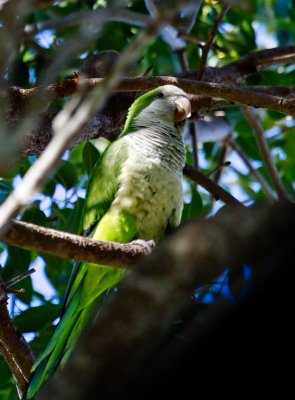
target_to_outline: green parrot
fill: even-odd
[[[186,118],[190,116],[191,111],[189,98],[184,91],[174,85],[165,85],[152,90],[137,98],[129,108],[124,128],[118,139],[109,145],[96,164],[89,182],[85,204],[83,223],[84,232],[93,239],[126,243],[137,239],[159,241],[169,227],[175,227],[180,224],[183,205],[182,184],[182,171],[184,166],[185,154],[183,139],[183,131]],[[98,305],[98,300],[101,294],[120,281],[125,273],[125,269],[117,269],[101,265],[86,263],[80,263],[71,281],[66,299],[64,312],[58,325],[47,346],[33,367],[33,374],[25,398],[29,399],[34,397],[41,387],[53,374],[57,369],[63,367],[75,346],[77,340],[86,326]]]

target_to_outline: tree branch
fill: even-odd
[[[171,329],[171,324],[178,318],[181,311],[188,303],[195,288],[211,281],[215,278],[226,268],[256,261],[284,245],[290,238],[289,227],[295,224],[295,205],[288,203],[277,205],[261,205],[252,209],[237,209],[222,213],[205,221],[189,223],[168,239],[148,257],[142,260],[141,264],[121,283],[119,293],[113,297],[113,301],[104,308],[97,319],[81,339],[67,366],[40,394],[40,399],[73,400],[84,398],[93,399],[98,392],[103,399],[119,399],[128,384],[136,382],[144,373],[154,355],[159,353],[162,341]]]
[[[193,121],[189,123],[189,131],[191,139],[192,150],[193,160],[193,164],[195,169],[198,169],[199,165],[198,148],[197,125],[196,127],[196,121]]]
[[[12,372],[17,384],[18,392],[21,397],[31,377],[31,369],[34,361],[34,357],[30,348],[21,334],[17,330],[10,318],[7,307],[7,297],[4,293],[0,300],[0,351],[5,359]],[[2,292],[1,283],[0,285],[0,292]]]
[[[277,96],[273,96],[261,91],[244,87],[233,85],[214,83],[207,82],[168,76],[156,76],[154,77],[136,77],[122,78],[120,83],[112,89],[115,92],[123,92],[147,90],[157,87],[161,85],[172,84],[177,85],[189,94],[215,97],[242,104],[250,105],[256,107],[268,108],[291,115],[295,115],[295,100]],[[26,89],[18,89],[14,88],[14,92],[18,91],[20,97],[24,100],[28,97],[33,96],[36,91],[41,90],[45,91],[48,100],[53,100],[60,97],[73,95],[81,86],[87,90],[91,89],[104,83],[105,78],[92,78],[80,80],[70,80],[64,85],[56,84],[52,84],[43,89],[38,88]],[[198,104],[199,98],[192,97],[193,112]]]
[[[127,78],[123,79],[117,91],[121,91],[120,96],[116,95],[112,97],[107,105],[102,112],[97,112],[91,117],[86,125],[82,127],[79,135],[76,140],[77,143],[83,141],[103,136],[113,140],[121,130],[129,107],[134,99],[132,92],[151,89],[160,85],[171,84],[175,84],[181,87],[189,93],[196,93],[191,96],[192,111],[206,111],[227,106],[234,102],[248,104],[257,107],[263,107],[290,114],[294,114],[295,110],[295,101],[292,97],[288,98],[284,97],[285,90],[278,92],[283,97],[267,95],[264,87],[262,91],[258,89],[251,89],[235,86],[216,84],[205,82],[199,82],[170,77],[142,77],[140,78]],[[33,154],[40,154],[52,138],[52,122],[55,116],[54,114],[50,114],[43,117],[40,124],[30,132],[26,132],[26,137],[22,146],[22,155],[27,156]],[[61,96],[70,96],[76,92],[80,85],[85,84],[87,88],[92,88],[96,85],[100,85],[103,80],[91,78],[92,79],[85,80],[79,84],[71,82],[63,86],[57,85],[51,85],[45,89],[48,94],[48,98],[52,99]],[[25,102],[27,96],[33,95],[34,90],[41,90],[40,88],[26,90],[26,89],[13,88],[14,111],[23,106],[23,101]],[[227,99],[225,100],[217,100],[208,96],[212,96]],[[71,145],[74,145],[74,140]]]
[[[289,198],[288,194],[282,184],[279,174],[271,156],[269,147],[265,138],[263,129],[258,119],[253,110],[249,107],[242,107],[244,113],[249,123],[253,130],[254,135],[256,139],[260,152],[266,168],[269,174],[270,179],[278,195],[281,200],[288,200]]]
[[[272,65],[279,64],[294,63],[295,59],[295,46],[288,46],[284,47],[280,47],[262,50],[248,54],[233,62],[220,68],[212,67],[207,68],[204,73],[203,80],[218,82],[237,83],[261,69]]]
[[[200,185],[204,188],[216,198],[222,200],[226,204],[237,207],[241,207],[245,208],[245,206],[228,192],[224,190],[224,189],[212,180],[202,173],[194,168],[186,164],[184,170],[184,175],[196,183]]]
[[[198,94],[191,97],[193,111],[206,111],[227,106],[232,102],[239,102],[257,107],[265,107],[289,114],[294,113],[294,92],[292,88],[280,87],[249,87],[233,86],[232,83],[254,72],[258,69],[276,63],[292,62],[295,58],[295,46],[290,46],[259,51],[243,57],[235,62],[220,68],[206,68],[202,80],[214,82],[229,82],[231,86],[203,84],[194,87],[194,91],[190,91],[191,85],[196,81],[197,73],[187,73],[177,78],[162,77],[146,78],[133,78],[132,82],[123,80],[119,89],[122,97],[113,96],[111,100],[102,112],[97,112],[82,129],[77,142],[103,136],[114,139],[121,130],[128,109],[133,100],[133,95],[130,91],[146,90],[161,84],[170,83],[178,84],[190,93]],[[102,82],[94,79],[81,82],[76,79],[69,79],[62,84],[52,84],[48,86],[29,89],[24,89],[17,87],[11,87],[7,93],[0,91],[0,98],[5,110],[9,104],[8,117],[8,123],[13,124],[20,119],[23,110],[31,97],[36,96],[36,91],[43,102],[74,95],[83,85],[90,89]],[[25,132],[25,139],[22,145],[22,152],[24,156],[41,153],[49,142],[52,136],[52,129],[51,125],[54,114],[43,116],[39,125],[26,133],[22,123],[22,132]],[[223,98],[227,100],[216,100],[209,96]],[[190,78],[185,81],[181,82],[183,78]],[[269,97],[260,96],[261,94]],[[181,86],[184,82],[185,86]]]
[[[124,244],[109,242],[98,241],[85,237],[38,226],[33,224],[15,220],[11,222],[9,231],[0,236],[0,240],[10,245],[19,247],[31,251],[35,251],[39,253],[46,253],[55,256],[80,261],[106,265],[118,268],[129,268],[142,256],[148,254],[148,250],[142,246],[135,244]]]

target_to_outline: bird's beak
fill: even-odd
[[[174,115],[174,122],[180,122],[191,116],[191,105],[189,99],[185,97],[181,96],[182,97],[178,97],[175,101],[176,109]]]

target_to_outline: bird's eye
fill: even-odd
[[[157,97],[162,98],[164,97],[164,94],[161,92],[160,91],[157,95]]]

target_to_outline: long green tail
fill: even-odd
[[[100,295],[115,284],[120,281],[125,271],[97,265],[82,264],[77,277],[80,281],[73,296],[69,299],[63,316],[45,349],[33,367],[33,375],[26,396],[27,399],[34,398],[41,387],[55,372],[57,368],[63,368],[72,352],[78,339],[91,318],[98,303]],[[94,298],[93,293],[87,292],[87,285],[84,283],[91,279],[93,285],[94,279],[98,289]],[[80,271],[84,272],[82,279]]]
[[[32,399],[37,394],[41,387],[55,372],[58,368],[62,368],[66,363],[73,350],[78,339],[88,323],[99,301],[100,295],[120,281],[125,273],[125,269],[117,269],[101,265],[82,263],[79,267],[71,285],[66,301],[64,313],[53,335],[42,354],[39,357],[33,367],[33,375],[24,399]],[[135,227],[133,219],[128,215],[124,213],[117,213],[107,212],[98,225],[94,234],[93,238],[103,240],[114,241],[124,243],[131,241],[135,235]],[[107,225],[108,229],[104,229]],[[113,225],[114,229],[110,229]]]

